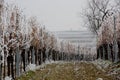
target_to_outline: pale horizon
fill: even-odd
[[[34,16],[36,16],[38,20],[41,23],[39,24],[45,25],[46,29],[48,29],[50,31],[60,31],[77,30],[84,30],[87,28],[83,27],[84,24],[80,16],[80,14],[82,11],[86,6],[86,0],[56,0],[58,1],[54,0],[7,0],[5,1],[9,3],[13,3],[17,5],[18,5],[18,7],[22,8],[23,11],[27,17]]]

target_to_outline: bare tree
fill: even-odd
[[[99,29],[102,25],[102,24],[104,21],[105,20],[109,17],[107,16],[111,16],[113,13],[112,14],[113,7],[110,7],[110,0],[90,0],[88,3],[88,8],[89,9],[85,10],[85,14],[83,15],[85,15],[85,19],[87,19],[89,29],[93,32],[98,35],[98,31]]]

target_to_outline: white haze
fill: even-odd
[[[82,20],[80,16],[81,11],[82,13],[83,8],[87,7],[86,6],[86,0],[5,0],[6,2],[18,4],[17,5],[22,8],[24,12],[28,17],[31,16],[36,16],[38,20],[39,20],[42,25],[45,25],[48,30],[53,31],[70,30],[79,30],[84,29],[86,28],[81,28],[84,26]]]

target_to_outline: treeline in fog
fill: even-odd
[[[10,76],[14,79],[19,76],[24,72],[26,72],[26,67],[30,64],[40,65],[46,61],[47,60],[52,60],[57,61],[62,60],[67,61],[78,60],[91,60],[95,59],[94,55],[92,55],[92,51],[91,48],[83,48],[77,45],[75,45],[67,41],[61,41],[54,35],[46,29],[45,28],[44,26],[39,23],[35,17],[26,18],[28,17],[26,16],[25,16],[20,8],[14,5],[11,5],[4,2],[4,0],[0,0],[0,80],[5,78],[6,76]],[[85,55],[83,54],[86,53]]]

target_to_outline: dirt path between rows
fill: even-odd
[[[34,72],[31,71],[29,75],[29,72],[27,76],[29,77],[22,76],[21,78],[18,79],[21,80],[115,80],[113,76],[109,75],[104,71],[100,69],[95,65],[93,63],[87,62],[69,62],[67,63],[54,63],[46,65],[46,67],[41,69],[39,69]],[[30,78],[29,76],[30,74]]]

